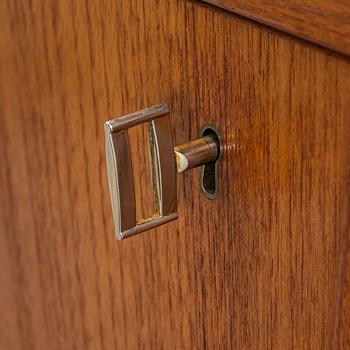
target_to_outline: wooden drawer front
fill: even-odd
[[[0,349],[258,349],[327,349],[347,341],[346,326],[348,291],[346,250],[349,245],[349,119],[350,65],[347,58],[248,21],[217,8],[190,1],[43,1],[26,2],[5,0],[0,5],[2,15],[0,49],[0,139],[2,144],[0,175],[0,264],[2,273]],[[175,142],[179,144],[196,136],[200,126],[206,122],[214,123],[221,131],[225,148],[219,176],[219,198],[210,202],[199,193],[198,170],[178,178],[179,219],[165,226],[121,242],[115,241],[105,168],[103,123],[106,119],[138,110],[162,102],[169,103]],[[141,164],[135,173],[140,177],[143,169]]]

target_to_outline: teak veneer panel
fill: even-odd
[[[350,3],[346,0],[290,0],[286,1],[266,0],[262,1],[250,0],[202,0],[204,1],[270,26],[302,38],[347,55],[350,55]]]
[[[0,153],[0,349],[7,349],[258,349],[328,349],[347,342],[349,296],[346,287],[349,265],[346,252],[349,246],[349,134],[350,62],[330,52],[245,21],[224,11],[189,1],[124,0],[114,1],[38,1],[5,0],[0,3],[0,137],[2,149]],[[107,119],[162,102],[170,104],[175,145],[196,137],[200,126],[209,120],[222,131],[224,151],[219,178],[219,199],[209,202],[199,191],[199,170],[178,176],[179,219],[162,227],[121,242],[115,241],[105,166],[103,122]],[[135,164],[135,174],[143,174],[143,165]]]

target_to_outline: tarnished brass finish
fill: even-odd
[[[214,164],[219,157],[220,149],[218,138],[213,135],[209,134],[179,146],[174,149],[169,118],[169,110],[167,104],[161,104],[138,112],[108,121],[105,124],[106,151],[107,167],[111,200],[117,240],[122,239],[153,228],[177,218],[176,179],[176,174],[204,164]],[[145,122],[149,124],[148,133],[148,140],[151,166],[152,184],[156,207],[156,213],[150,217],[136,221],[136,213],[135,192],[132,162],[129,145],[129,141],[127,129]]]
[[[222,155],[220,148],[220,142],[221,136],[219,132],[215,126],[209,123],[205,123],[202,127],[199,134],[201,137],[205,137],[210,136],[215,139],[218,146],[218,150],[219,154],[215,161],[211,161],[206,163],[202,166],[202,172],[200,180],[201,191],[203,195],[207,197],[208,199],[213,200],[217,198],[218,194],[218,182],[219,162]]]
[[[202,165],[206,163],[215,161],[219,155],[219,146],[216,139],[214,135],[208,135],[203,137],[193,140],[181,145],[174,148],[175,158],[176,156],[177,173],[180,173],[184,171],[189,170]]]

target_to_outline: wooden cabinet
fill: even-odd
[[[350,345],[349,321],[350,295],[349,205],[350,201],[350,78],[349,43],[324,45],[338,51],[332,51],[202,2],[179,0],[35,1],[5,0],[0,5],[0,140],[2,148],[0,155],[0,349],[347,349]],[[210,121],[221,131],[224,150],[219,172],[219,197],[212,202],[200,194],[198,169],[177,178],[179,220],[120,242],[115,240],[106,173],[103,125],[105,120],[150,106],[161,102],[170,105],[173,136],[177,145],[195,137],[201,125]],[[349,30],[350,15],[343,11],[344,33]],[[141,164],[135,174],[140,178],[143,169]]]

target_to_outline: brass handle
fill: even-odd
[[[168,222],[177,218],[176,178],[176,174],[217,159],[219,155],[219,144],[211,134],[179,146],[174,149],[169,117],[169,108],[165,103],[127,115],[105,122],[106,156],[109,185],[115,229],[117,239],[122,239],[150,229]],[[149,123],[148,143],[149,143],[153,191],[155,197],[157,215],[137,221],[134,184],[132,164],[127,130],[132,127],[145,122]]]

